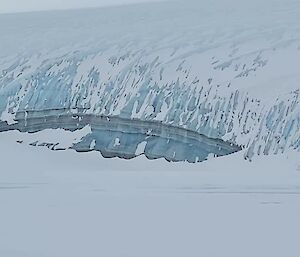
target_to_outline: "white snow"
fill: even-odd
[[[13,122],[16,114],[25,110],[62,109],[84,110],[89,114],[121,117],[161,122],[190,129],[209,137],[231,140],[236,144],[248,147],[247,158],[261,153],[270,154],[299,147],[300,137],[299,101],[300,29],[299,23],[300,9],[299,1],[291,0],[242,1],[230,0],[183,0],[158,3],[139,4],[120,7],[64,11],[0,15],[0,116],[3,121]],[[55,91],[56,97],[51,97]]]
[[[91,133],[91,129],[89,125],[81,129],[77,130],[73,132],[64,130],[65,129],[47,129],[34,133],[24,133],[14,132],[11,134],[15,136],[16,141],[20,141],[26,144],[29,144],[37,142],[40,143],[45,143],[54,144],[58,143],[57,147],[66,149],[72,147],[74,143],[75,144],[79,142],[85,136],[90,133]]]
[[[92,141],[90,145],[90,149],[94,149],[96,145],[96,140],[95,139],[93,140]]]
[[[52,151],[48,148],[69,148],[92,131],[89,126],[75,132],[48,129],[32,134],[13,131],[0,133],[0,257],[299,257],[300,209],[300,164],[299,151],[300,133],[299,102],[298,95],[300,76],[300,5],[298,0],[237,1],[233,0],[186,0],[103,9],[0,15],[0,120],[12,124],[18,111],[69,108],[76,114],[80,108],[87,109],[86,114],[124,115],[128,118],[147,119],[173,124],[175,116],[179,125],[186,128],[193,123],[192,129],[207,136],[219,136],[226,141],[235,138],[235,142],[246,147],[241,152],[195,164],[183,163],[169,163],[163,159],[149,161],[142,155],[132,160],[104,159],[99,152],[79,153],[72,150]],[[137,145],[136,154],[144,153],[146,142]],[[89,146],[92,151],[99,142],[93,140]],[[249,150],[252,162],[243,160]],[[124,143],[117,139],[113,142],[116,147]]]
[[[120,139],[118,138],[116,138],[114,142],[114,147],[119,146],[120,146]]]
[[[139,144],[138,144],[135,154],[138,155],[142,155],[140,154],[144,153],[145,148],[147,144],[147,143],[148,142],[144,141],[142,142]]]
[[[106,256],[122,257],[126,256],[159,257],[205,256],[212,257],[226,256],[237,257],[263,257],[267,256],[278,257],[286,256],[298,257],[299,253],[300,175],[298,152],[290,152],[283,155],[258,157],[251,163],[242,160],[242,153],[211,160],[207,162],[194,165],[186,163],[169,163],[163,160],[149,161],[141,156],[133,160],[103,159],[98,152],[78,153],[72,150],[64,151],[52,151],[45,147],[30,147],[26,143],[18,144],[15,140],[25,140],[29,135],[13,132],[0,133],[0,201],[1,205],[0,218],[0,257],[83,257]]]

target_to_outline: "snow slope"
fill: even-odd
[[[99,115],[158,122],[194,131],[209,138],[223,140],[243,147],[245,157],[251,159],[256,155],[265,155],[283,152],[300,148],[299,88],[300,46],[300,26],[298,18],[300,14],[300,2],[295,0],[239,1],[228,0],[198,1],[193,0],[143,4],[109,8],[22,14],[0,15],[0,114],[1,120],[11,124],[18,122],[18,116],[25,116],[35,111],[58,110],[62,112]]]

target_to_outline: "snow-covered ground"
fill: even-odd
[[[300,0],[210,0],[182,0],[95,9],[0,15],[0,257],[299,257],[300,209],[300,72]],[[193,132],[215,141],[240,146],[241,152],[213,159],[214,151],[209,151],[209,161],[201,163],[169,163],[162,158],[151,162],[142,155],[130,161],[118,159],[104,159],[98,151],[104,137],[111,148],[133,149],[136,155],[155,149],[163,157],[169,149],[164,140],[157,144],[134,144],[134,140],[110,139],[98,131],[86,149],[89,153],[78,153],[70,149],[77,143],[87,143],[84,139],[94,129],[88,117],[104,118],[111,122],[112,117],[121,121],[116,131],[124,136],[126,131],[122,125],[129,123],[134,128],[134,119],[147,128],[146,136],[170,136],[165,131],[152,133],[149,123],[181,129],[174,139],[179,141],[183,132]],[[13,131],[2,132],[10,129],[39,132],[32,134]],[[75,128],[67,121],[68,117],[74,121]],[[176,150],[185,151],[178,143]],[[74,133],[63,129],[78,129]]]
[[[254,162],[243,161],[242,152],[199,164],[177,163],[169,163],[164,160],[149,161],[141,157],[129,161],[118,159],[104,159],[98,152],[78,153],[72,150],[62,151],[52,151],[45,147],[28,146],[28,141],[44,139],[43,133],[30,135],[12,131],[0,134],[1,169],[0,176],[0,257],[93,257],[97,256],[118,257],[177,257],[187,256],[220,257],[227,256],[234,257],[299,256],[300,206],[300,162],[297,151],[282,155],[258,157]],[[72,140],[80,134],[74,135],[60,131],[52,131],[63,137]],[[20,139],[24,143],[17,143]]]

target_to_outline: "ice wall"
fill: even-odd
[[[247,149],[246,158],[250,158],[255,154],[268,154],[282,152],[289,148],[300,149],[299,85],[300,49],[300,2],[291,0],[283,1],[272,0],[262,1],[247,1],[216,0],[212,1],[185,1],[148,4],[90,10],[37,13],[12,15],[0,15],[0,108],[1,120],[14,124],[17,112],[65,109],[75,112],[82,109],[85,114],[99,115],[144,121],[158,122],[193,131],[212,139],[221,139],[243,147]]]

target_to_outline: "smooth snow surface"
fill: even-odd
[[[79,154],[72,150],[62,151],[51,151],[46,146],[34,147],[27,144],[35,135],[28,135],[17,132],[0,133],[1,170],[0,175],[0,201],[1,205],[0,220],[0,257],[90,257],[103,256],[122,257],[126,256],[147,257],[180,257],[184,256],[195,257],[221,257],[225,256],[236,257],[280,257],[284,256],[298,257],[300,252],[298,238],[300,227],[299,219],[300,211],[300,162],[298,152],[275,156],[263,156],[250,163],[243,161],[239,153],[198,164],[178,163],[168,163],[162,160],[147,161],[142,156],[130,161],[118,159],[104,159],[96,152]]]
[[[42,0],[44,1],[38,0],[1,0],[0,13],[28,12],[44,10],[55,10],[68,9],[87,8],[105,6],[120,5],[138,3],[158,1],[160,0]]]

